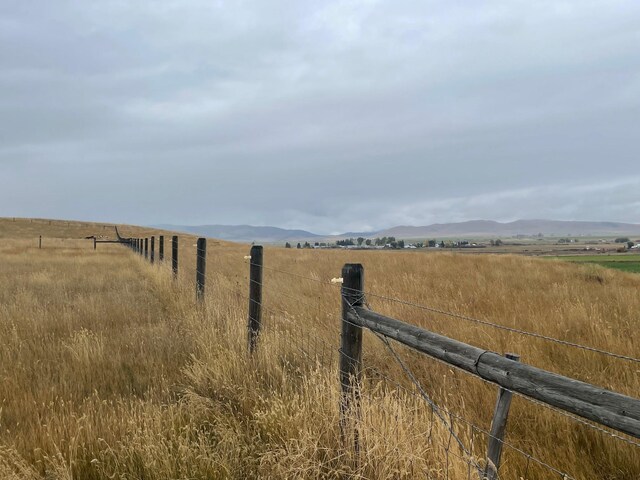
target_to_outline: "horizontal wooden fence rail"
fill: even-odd
[[[640,439],[640,400],[534,367],[429,331],[419,327],[380,314],[358,305],[353,305],[347,313],[345,321],[383,335],[418,351],[517,393]]]

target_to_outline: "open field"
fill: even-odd
[[[598,267],[512,255],[472,255],[265,248],[264,329],[255,358],[246,355],[246,329],[249,246],[210,240],[208,246],[207,285],[204,306],[194,304],[195,238],[180,235],[180,273],[175,283],[166,264],[152,265],[123,246],[99,243],[97,252],[84,236],[113,232],[101,225],[0,220],[0,370],[2,374],[0,424],[0,479],[323,478],[473,478],[446,430],[422,401],[394,383],[382,381],[381,373],[408,388],[406,376],[375,336],[365,333],[364,364],[371,367],[362,392],[361,452],[357,461],[340,439],[336,361],[340,326],[340,292],[329,280],[339,276],[344,262],[365,264],[367,291],[635,357],[638,353],[639,276]],[[636,397],[640,384],[637,364],[441,315],[372,295],[368,300],[375,310],[489,350],[519,353],[524,362]],[[575,478],[636,479],[640,477],[640,450],[517,396],[511,411],[506,441]],[[396,348],[433,400],[482,429],[489,427],[496,397],[496,388],[423,356]],[[504,449],[502,478],[527,479],[561,478],[512,449]],[[481,463],[487,437],[452,416],[456,432]],[[151,235],[151,230],[120,226],[122,236]],[[43,236],[43,249],[37,249],[37,236]]]
[[[611,268],[626,272],[635,273],[640,273],[640,254],[632,253],[634,254],[608,255],[591,255],[565,256],[551,257],[559,260],[576,263],[596,264],[604,267]]]

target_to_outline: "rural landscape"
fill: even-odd
[[[154,260],[124,243],[93,243],[118,240],[114,225],[91,223],[7,218],[0,220],[1,260],[2,390],[0,477],[17,479],[126,478],[476,478],[487,470],[487,447],[499,387],[393,341],[390,348],[373,332],[364,333],[357,420],[344,421],[340,380],[341,292],[335,280],[345,263],[361,263],[366,269],[367,303],[375,311],[489,351],[519,354],[519,361],[634,398],[639,386],[636,330],[640,299],[640,276],[596,265],[510,254],[471,255],[445,251],[430,253],[264,248],[262,327],[254,353],[247,351],[247,318],[250,305],[250,245],[208,239],[204,289],[197,299],[196,236],[179,235],[179,268],[174,279],[170,239],[177,233],[118,224],[119,235],[129,238],[168,239],[161,261],[156,243]],[[635,479],[640,473],[637,438],[515,394],[509,413],[498,478]]]
[[[1,0],[0,5],[0,480],[640,480],[640,141],[640,1],[627,0],[564,0],[455,2],[438,0],[105,0],[75,1]]]

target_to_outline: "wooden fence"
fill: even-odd
[[[512,394],[516,394],[635,438],[640,440],[640,400],[535,367],[519,361],[519,357],[514,354],[500,355],[377,313],[366,306],[366,292],[364,286],[364,267],[359,264],[346,264],[342,269],[341,286],[342,321],[339,357],[339,380],[342,394],[340,407],[342,428],[347,429],[346,418],[358,418],[358,402],[362,373],[363,330],[367,329],[375,334],[392,340],[498,386],[497,399],[488,444],[485,466],[478,471],[480,478],[497,479]],[[262,321],[263,246],[252,246],[249,255],[249,298],[247,325],[248,350],[253,353],[258,347]],[[197,240],[196,269],[196,300],[201,303],[205,291],[206,239],[201,238]],[[127,239],[123,243],[145,258],[154,261],[154,237],[150,238]],[[178,236],[172,236],[171,267],[175,278],[178,271]],[[354,442],[353,449],[359,449],[357,434],[349,436]],[[164,237],[160,236],[161,253],[164,249]],[[164,261],[162,252],[157,260]]]

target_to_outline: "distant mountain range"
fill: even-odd
[[[379,233],[387,236],[394,236],[400,238],[433,237],[488,237],[524,235],[531,236],[541,233],[546,236],[591,236],[629,234],[640,234],[640,224],[635,224],[611,222],[559,221],[549,220],[520,220],[504,223],[485,220],[476,220],[457,223],[435,224],[427,226],[397,226]]]
[[[246,242],[280,243],[288,241],[328,241],[344,238],[361,236],[367,238],[390,236],[405,239],[411,239],[483,237],[511,237],[516,235],[533,236],[541,233],[546,236],[601,236],[624,235],[640,235],[640,224],[613,222],[560,221],[548,220],[520,220],[504,223],[486,220],[474,220],[465,222],[438,224],[423,226],[398,226],[376,232],[349,232],[338,235],[323,235],[301,230],[294,230],[268,226],[232,225],[208,225],[192,226],[170,225],[156,225],[157,228],[183,232],[231,241]]]
[[[194,226],[172,225],[157,225],[153,227],[187,233],[225,240],[243,242],[256,242],[275,243],[296,240],[309,241],[311,240],[317,241],[325,236],[315,234],[302,230],[294,230],[268,226],[232,225],[204,225]]]

